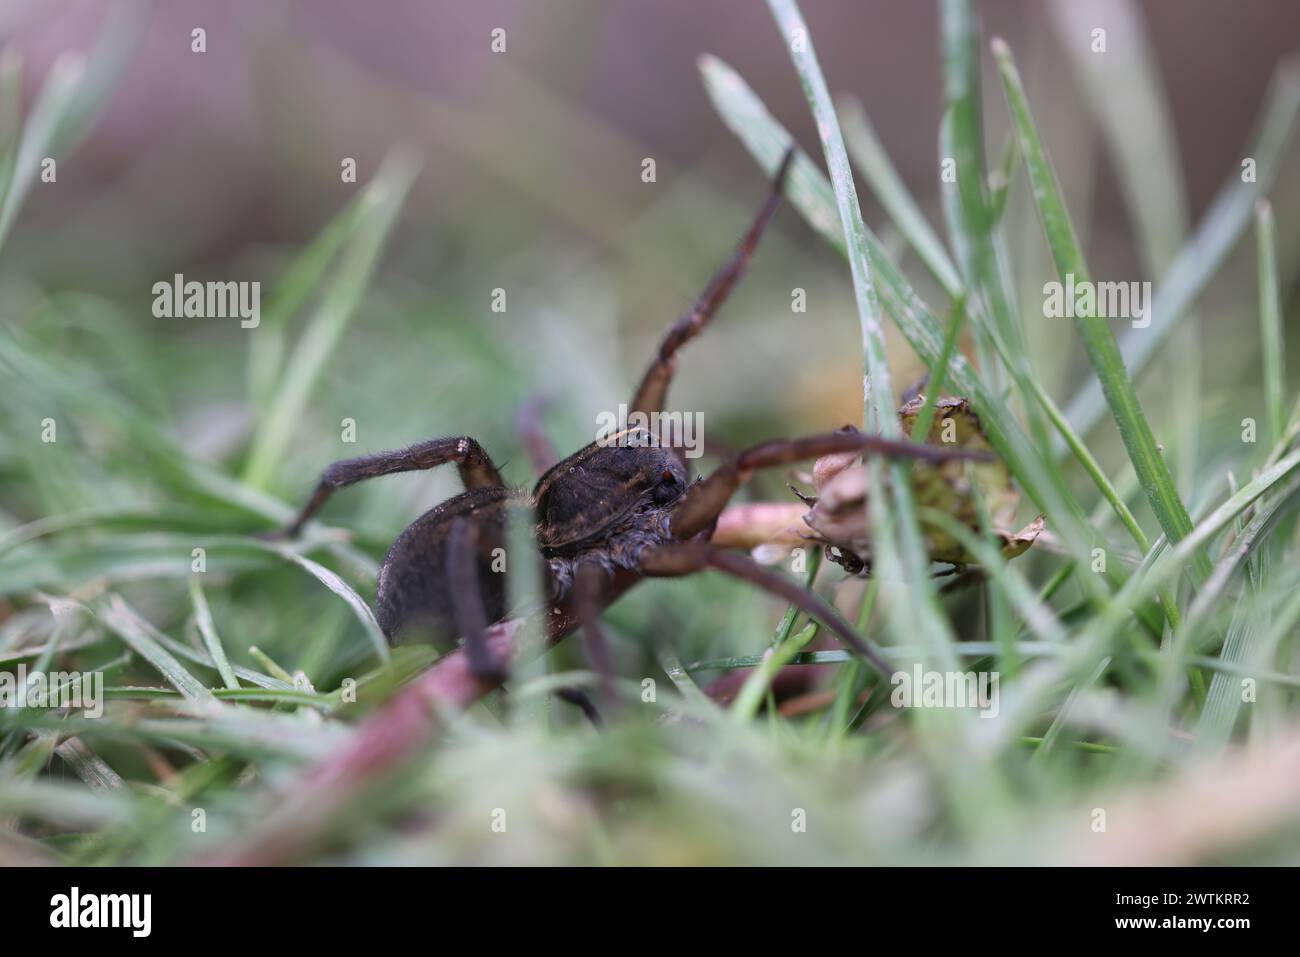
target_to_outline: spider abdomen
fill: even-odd
[[[504,554],[507,518],[511,505],[523,504],[527,501],[503,486],[470,490],[449,500],[420,516],[397,537],[379,569],[375,617],[390,642],[429,642],[447,650],[455,645],[459,632],[453,600],[452,560],[449,553],[452,525],[460,518],[474,523],[478,587],[489,623],[505,618],[507,595]]]

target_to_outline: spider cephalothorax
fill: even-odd
[[[600,610],[645,576],[681,576],[712,567],[745,579],[799,605],[884,671],[885,664],[824,600],[744,556],[716,547],[707,541],[723,509],[752,471],[836,453],[872,452],[939,462],[972,456],[968,451],[891,440],[845,431],[764,443],[739,454],[703,479],[690,482],[683,450],[644,429],[632,428],[594,442],[558,463],[536,435],[527,444],[543,474],[531,493],[509,488],[480,443],[467,436],[432,440],[404,449],[336,462],[326,469],[314,494],[287,532],[294,535],[335,489],[377,476],[455,463],[467,490],[421,516],[398,536],[379,569],[376,616],[389,640],[422,639],[446,647],[463,637],[470,666],[486,688],[504,679],[505,663],[492,656],[485,635],[489,626],[507,616],[507,574],[539,565],[549,581],[549,623],[552,637],[561,637],[581,623],[598,669],[608,672],[598,621]],[[650,419],[663,411],[679,348],[703,330],[746,268],[762,232],[776,210],[791,153],[777,171],[774,188],[732,258],[714,278],[692,310],[671,326],[628,408]],[[509,527],[516,517],[532,527],[537,552],[523,563],[506,554]]]
[[[628,432],[609,442],[593,443],[545,472],[534,489],[533,498],[537,519],[535,537],[551,576],[553,601],[568,595],[578,567],[584,563],[594,563],[610,576],[618,569],[636,569],[645,550],[673,542],[670,524],[673,506],[685,492],[689,479],[686,468],[672,449],[661,445],[650,431]]]

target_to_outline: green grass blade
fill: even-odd
[[[731,67],[713,56],[701,57],[700,66],[708,94],[721,118],[745,145],[764,170],[773,173],[792,137],[772,116],[747,83]],[[949,362],[948,380],[959,393],[971,398],[989,433],[991,442],[1041,509],[1049,499],[1048,481],[1041,469],[1035,470],[1030,463],[1036,457],[1030,439],[966,359],[958,351]],[[944,327],[890,260],[880,240],[867,229],[867,249],[881,299],[910,346],[928,367],[932,367],[943,352]],[[834,249],[847,258],[845,241],[829,181],[804,153],[798,152],[792,164],[787,190],[789,201]]]
[[[1284,152],[1295,131],[1300,110],[1300,57],[1292,57],[1278,66],[1270,86],[1257,131],[1244,155],[1255,161],[1255,181],[1243,182],[1242,169],[1235,169],[1203,217],[1189,243],[1182,249],[1155,290],[1150,327],[1127,333],[1120,348],[1130,376],[1139,376],[1177,327],[1186,318],[1193,302],[1202,292],[1248,226],[1256,200],[1271,188]],[[1107,405],[1099,383],[1090,380],[1065,406],[1066,417],[1084,435],[1104,416]]]
[[[212,659],[227,689],[238,690],[241,686],[226,656],[224,648],[216,631],[200,578],[196,575],[192,575],[189,581],[189,590],[197,628]]]
[[[1075,318],[1075,325],[1110,406],[1126,448],[1155,515],[1172,543],[1182,539],[1192,530],[1192,524],[1126,372],[1118,345],[1107,318]],[[1028,106],[1027,98],[1007,45],[995,39],[994,51],[1044,231],[1062,283],[1072,276],[1075,283],[1090,281],[1088,270]],[[1192,562],[1201,578],[1209,572],[1209,560],[1202,554]]]
[[[793,0],[769,0],[769,6],[787,45],[819,131],[847,249],[861,329],[864,367],[864,421],[866,430],[894,438],[901,434],[890,377],[882,323],[883,314],[873,281],[867,246],[867,232],[860,210],[847,153],[831,99],[806,23]],[[934,643],[933,648],[945,664],[953,663],[951,628],[938,609],[928,571],[929,565],[915,511],[906,465],[895,463],[883,467],[877,460],[867,463],[872,486],[870,498],[873,547],[882,573],[888,576],[892,562],[898,561],[907,587],[911,626]]]
[[[1266,200],[1261,200],[1256,209],[1256,230],[1261,348],[1268,443],[1273,446],[1281,438],[1285,415],[1284,354],[1281,309],[1277,268],[1275,228],[1271,206]]]
[[[978,52],[974,20],[968,0],[945,0],[941,5],[942,56],[944,69],[943,112],[940,130],[940,152],[943,162],[955,165],[955,178],[941,178],[943,206],[949,234],[965,284],[969,288],[972,311],[978,315],[973,330],[981,369],[998,391],[1004,388],[1004,372],[990,339],[992,333],[989,326],[996,326],[1003,340],[1022,356],[1018,320],[1013,318],[1014,303],[1003,281],[1006,275],[997,269],[992,231],[992,218],[985,193],[986,182]]]
[[[999,731],[1005,735],[1013,735],[1038,718],[1064,682],[1074,681],[1093,671],[1111,651],[1116,638],[1130,625],[1132,612],[1161,589],[1172,584],[1189,563],[1256,501],[1276,488],[1300,468],[1300,450],[1296,450],[1262,469],[1256,476],[1198,522],[1189,534],[1174,546],[1164,549],[1164,537],[1154,545],[1142,567],[1079,633],[1058,663],[1059,667],[1041,673],[1022,687],[1023,694],[1006,713],[1007,721]],[[1189,663],[1185,650],[1175,648],[1168,653],[1174,662]]]
[[[71,150],[88,130],[124,67],[128,63],[142,36],[148,17],[148,3],[125,0],[114,4],[88,58],[78,53],[64,53],[55,60],[22,128],[0,207],[0,248],[4,244],[30,189],[41,173],[41,163],[46,157],[55,158]]]
[[[279,387],[253,437],[242,480],[248,485],[261,490],[269,485],[297,427],[302,423],[314,386],[344,334],[375,271],[383,245],[394,226],[405,195],[415,177],[416,165],[403,151],[392,153],[366,188],[363,200],[364,220],[355,233],[321,297],[319,305],[287,363]]]
[[[390,661],[390,647],[369,606],[354,589],[333,571],[295,551],[291,547],[263,542],[266,549],[300,566],[347,603],[365,630],[380,662]]]
[[[1058,469],[1048,467],[1039,454],[1040,444],[1031,440],[1008,409],[1004,400],[958,351],[950,360],[947,378],[959,395],[970,397],[993,446],[1021,486],[1058,531],[1076,559],[1086,565],[1092,540],[1081,505],[1061,483]],[[775,120],[755,93],[731,67],[714,57],[702,57],[700,67],[709,96],[721,118],[769,174],[774,171],[790,139],[789,133]],[[893,262],[878,238],[868,229],[866,233],[867,250],[884,306],[911,347],[927,366],[933,369],[943,352],[944,328]],[[801,152],[792,163],[787,191],[790,202],[834,250],[847,257],[843,232],[838,227],[834,195],[824,174]],[[1093,596],[1101,597],[1104,588],[1092,575],[1080,579]]]
[[[942,350],[937,360],[930,368],[928,382],[925,389],[926,397],[922,408],[915,418],[911,436],[913,441],[922,443],[927,441],[939,399],[946,385],[947,371],[966,316],[964,295],[954,301]]]
[[[78,737],[71,737],[56,746],[54,751],[92,791],[99,792],[122,789],[123,780],[100,756],[96,754]]]
[[[1140,12],[1132,0],[1103,0],[1086,8],[1076,4],[1053,4],[1048,7],[1061,43],[1080,78],[1088,107],[1111,157],[1136,235],[1140,259],[1148,279],[1161,280],[1187,239],[1191,219],[1184,176],[1179,160],[1171,109],[1156,70],[1157,59]],[[1197,471],[1202,396],[1200,332],[1192,322],[1175,337],[1165,367],[1178,370],[1169,394],[1170,413],[1175,426],[1174,469],[1185,495],[1192,489]],[[1091,27],[1100,21],[1106,23],[1113,40],[1103,57],[1092,50]]]
[[[276,382],[282,369],[286,325],[305,305],[322,283],[327,270],[364,220],[366,207],[364,191],[346,205],[293,261],[279,279],[262,315],[256,336],[250,339],[248,376],[250,405],[263,408],[271,402]]]
[[[22,58],[16,48],[8,45],[0,55],[0,210],[5,205],[15,169],[22,133],[21,99],[22,95]]]
[[[66,53],[54,61],[25,122],[13,161],[12,172],[0,211],[0,247],[4,243],[33,184],[39,178],[41,160],[50,155],[56,140],[71,114],[85,70],[85,60],[80,54]]]
[[[781,668],[790,663],[818,634],[818,625],[810,621],[798,634],[790,637],[762,658],[761,662],[747,677],[730,708],[729,719],[735,723],[744,724],[752,720],[767,693],[772,681]]]
[[[992,210],[993,199],[985,196],[985,182],[991,178],[985,171],[978,28],[968,0],[945,0],[941,8],[945,86],[945,109],[941,135],[941,152],[956,163],[956,184],[945,184],[945,208],[954,244],[959,251],[963,275],[973,298],[980,341],[990,344],[1024,398],[1030,432],[1041,447],[1049,442],[1044,413],[1145,552],[1147,539],[1082,440],[1073,430],[1032,370],[1015,295],[1015,284],[1005,243],[997,223],[1002,213]],[[1005,194],[1021,154],[1017,137],[1011,137],[998,173]],[[1069,503],[1072,497],[1056,469],[1047,471],[1059,499]],[[987,369],[991,360],[986,351],[981,365]]]
[[[104,621],[126,644],[149,662],[174,687],[190,702],[207,710],[219,707],[210,690],[184,668],[180,661],[155,640],[139,616],[119,596],[112,596],[101,616]]]
[[[1057,3],[1047,6],[1060,43],[1080,81],[1090,113],[1099,128],[1118,175],[1119,185],[1132,219],[1143,264],[1152,279],[1159,279],[1184,245],[1190,228],[1190,215],[1171,112],[1157,73],[1158,64],[1142,17],[1133,0],[1096,0],[1088,5]],[[1099,23],[1105,23],[1113,39],[1103,56],[1093,51],[1090,30]]]
[[[998,166],[988,174],[989,215],[992,225],[997,226],[1001,221],[1010,192],[1010,187],[1020,169],[1021,161],[1018,140],[1013,134],[1006,139]]]
[[[1219,601],[1229,582],[1253,556],[1267,554],[1259,551],[1280,518],[1279,508],[1289,496],[1283,496],[1283,500],[1271,503],[1271,507],[1259,511],[1237,539],[1231,552],[1219,563],[1203,591],[1214,591],[1208,598],[1199,595],[1188,615],[1185,626],[1187,633],[1181,646],[1196,649],[1197,627]],[[1218,658],[1225,666],[1248,665],[1254,661],[1254,650],[1262,634],[1260,582],[1248,575],[1233,606],[1233,613]],[[1218,670],[1212,679],[1206,703],[1198,724],[1196,737],[1199,746],[1211,749],[1221,747],[1227,742],[1242,707],[1241,681],[1226,670]]]
[[[838,110],[844,141],[850,157],[890,219],[920,259],[950,297],[955,298],[963,293],[962,281],[940,238],[931,226],[895,168],[860,102],[854,98],[837,98]]]

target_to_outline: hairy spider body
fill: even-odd
[[[505,545],[509,510],[512,505],[526,506],[528,499],[502,486],[469,490],[446,501],[420,516],[396,538],[378,571],[375,613],[378,623],[391,644],[403,640],[427,640],[444,649],[454,644],[458,635],[453,596],[448,545],[450,528],[459,519],[471,520],[479,530],[474,551],[481,598],[490,622],[505,618],[507,593],[504,575],[494,573],[493,562]]]
[[[389,550],[378,572],[376,617],[388,640],[428,640],[443,648],[452,646],[459,634],[454,591],[452,529],[462,520],[474,524],[473,554],[484,611],[490,623],[508,616],[508,574],[514,563],[507,559],[508,526],[515,509],[531,522],[552,605],[569,597],[579,565],[593,564],[609,577],[619,570],[635,570],[645,549],[673,541],[669,528],[672,506],[686,489],[687,472],[671,450],[658,446],[655,436],[644,430],[628,430],[607,443],[593,443],[552,467],[539,479],[531,493],[496,485],[469,490],[426,512],[403,531]]]
[[[488,454],[469,436],[431,440],[408,448],[335,462],[325,470],[315,492],[286,532],[294,535],[336,489],[370,478],[455,463],[467,491],[424,514],[403,531],[388,552],[378,575],[377,618],[389,640],[423,640],[446,648],[458,638],[464,639],[466,663],[482,689],[503,682],[507,663],[491,650],[487,629],[508,614],[507,574],[540,561],[549,585],[550,634],[555,640],[580,625],[608,696],[613,697],[609,658],[598,619],[601,611],[640,578],[681,576],[712,568],[749,581],[801,607],[886,674],[890,669],[825,600],[743,555],[713,546],[708,540],[723,508],[753,471],[837,453],[873,453],[937,461],[975,457],[965,450],[940,448],[845,431],[768,442],[738,454],[705,478],[690,483],[683,450],[645,428],[632,428],[587,446],[557,464],[541,434],[527,436],[525,444],[542,474],[531,493],[509,489]],[[793,150],[780,164],[771,193],[736,250],[688,313],[670,327],[628,408],[648,418],[663,412],[679,349],[704,329],[746,269],[762,233],[777,209]],[[538,553],[521,564],[505,553],[510,521],[516,508],[531,525]],[[575,691],[569,700],[584,702]]]
[[[552,598],[559,601],[568,595],[581,564],[592,563],[610,576],[618,569],[636,569],[646,549],[674,541],[669,525],[674,505],[685,491],[689,480],[685,465],[671,449],[660,446],[656,437],[644,429],[622,432],[612,440],[615,444],[593,443],[545,472],[533,492],[538,519],[536,538],[553,582]]]

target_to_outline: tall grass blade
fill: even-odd
[[[1192,529],[1192,524],[1130,380],[1107,317],[1075,317],[1075,325],[1117,424],[1122,439],[1152,509],[1171,542],[1182,540]],[[1088,269],[1028,106],[1027,98],[1007,45],[995,39],[994,51],[1043,227],[1062,285],[1091,283]],[[1195,557],[1194,566],[1201,578],[1209,572],[1209,559],[1202,555]]]
[[[244,483],[260,490],[268,487],[296,429],[304,419],[313,388],[348,327],[377,266],[380,253],[395,224],[406,192],[417,174],[414,162],[403,150],[391,153],[366,189],[363,201],[364,217],[320,297],[320,303],[284,369],[280,385],[253,437],[243,476]]]

